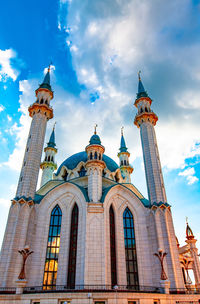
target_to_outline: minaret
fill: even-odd
[[[123,183],[131,183],[131,179],[130,175],[133,171],[133,168],[130,166],[129,161],[130,153],[129,153],[127,148],[126,145],[123,133],[123,126],[121,129],[121,138],[120,151],[118,154],[120,164],[120,168],[123,179]]]
[[[29,108],[29,114],[32,119],[31,125],[29,133],[24,157],[21,171],[18,184],[15,201],[21,198],[30,200],[34,199],[38,178],[42,153],[44,142],[47,121],[53,117],[53,110],[50,104],[50,100],[53,99],[53,92],[51,88],[50,81],[50,66],[47,72],[42,83],[36,91],[36,100]]]
[[[152,99],[148,95],[143,86],[139,71],[139,80],[137,97],[134,104],[138,110],[138,112],[135,118],[134,123],[140,130],[141,139],[142,145],[145,170],[148,192],[149,199],[152,205],[155,201],[157,203],[161,202],[166,203],[167,200],[165,190],[160,160],[157,143],[156,136],[154,128],[158,119],[157,115],[151,110]]]
[[[106,167],[104,161],[102,160],[105,149],[101,144],[101,141],[99,136],[97,135],[96,130],[97,125],[96,124],[94,134],[91,138],[89,142],[89,144],[85,149],[87,153],[88,159],[86,163],[87,172],[88,178],[88,195],[91,202],[95,202],[96,203],[100,201],[102,194],[102,172],[105,167]]]
[[[186,219],[186,243],[188,244],[190,248],[190,252],[191,256],[193,259],[193,264],[192,266],[194,274],[195,280],[196,285],[199,290],[200,287],[200,263],[199,259],[198,250],[196,246],[196,244],[197,240],[195,238],[191,228],[190,227],[188,223],[187,217]]]
[[[55,162],[55,156],[57,152],[55,140],[55,125],[54,125],[49,141],[47,145],[44,149],[45,154],[45,158],[43,162],[41,163],[40,167],[43,171],[42,174],[41,183],[41,187],[49,181],[52,180],[54,170],[58,169],[57,168],[57,164]]]

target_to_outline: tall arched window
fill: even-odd
[[[54,289],[56,285],[57,274],[58,262],[58,258],[60,243],[60,235],[61,225],[62,213],[60,207],[56,205],[51,214],[50,222],[48,239],[46,255],[45,267],[44,274],[43,285],[43,289]]]
[[[76,265],[77,247],[78,229],[78,215],[79,213],[77,204],[75,204],[73,210],[72,209],[71,223],[70,242],[69,252],[68,271],[67,287],[71,289],[73,289],[75,288],[76,270]]]
[[[134,227],[134,223],[133,216],[131,212],[128,207],[124,210],[123,219],[124,233],[125,251],[126,265],[127,281],[127,285],[137,289],[138,285],[139,285],[138,274],[137,260],[136,247],[135,238]]]
[[[110,223],[110,247],[111,265],[111,282],[112,286],[118,285],[117,284],[117,275],[116,258],[116,248],[115,231],[115,218],[113,209],[112,204],[109,211]]]

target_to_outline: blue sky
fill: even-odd
[[[84,150],[93,131],[94,124],[98,123],[98,131],[106,150],[106,154],[118,161],[117,156],[120,139],[120,129],[123,124],[127,145],[131,154],[131,162],[134,168],[131,180],[145,196],[147,195],[139,131],[133,124],[136,111],[133,105],[137,89],[137,72],[141,69],[144,86],[153,100],[152,108],[159,117],[156,130],[168,201],[172,206],[176,233],[182,244],[185,238],[185,216],[189,216],[189,222],[196,236],[200,240],[199,216],[200,212],[200,131],[200,18],[200,1],[172,0],[165,1],[133,0],[98,0],[94,1],[68,0],[49,0],[28,2],[22,1],[2,2],[0,12],[0,142],[1,149],[0,158],[0,243],[3,237],[10,201],[14,197],[30,122],[26,109],[35,99],[34,92],[43,78],[44,70],[52,60],[54,68],[50,74],[55,97],[52,103],[55,115],[54,119],[48,123],[46,142],[55,121],[57,122],[56,131],[56,138],[58,150],[57,161],[58,165],[71,154]]]

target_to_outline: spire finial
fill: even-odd
[[[141,80],[141,70],[139,70],[138,75],[138,79]]]
[[[121,130],[121,136],[123,136],[124,125],[123,127],[122,125]]]
[[[48,72],[50,73],[51,68],[52,64],[52,61],[51,61],[48,67]]]
[[[188,226],[188,217],[186,215],[186,223]]]
[[[53,132],[55,130],[56,122],[56,120],[53,127]]]
[[[96,136],[97,132],[97,129],[98,125],[96,124],[95,123],[94,129],[94,133]]]

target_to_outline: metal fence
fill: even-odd
[[[149,286],[136,286],[118,285],[114,286],[108,285],[77,285],[76,284],[74,288],[71,288],[66,285],[58,285],[56,286],[52,286],[48,288],[42,286],[30,287],[25,287],[24,289],[24,293],[33,293],[62,292],[91,292],[89,291],[96,292],[123,292],[127,292],[148,293],[164,293],[164,290],[161,288]]]

